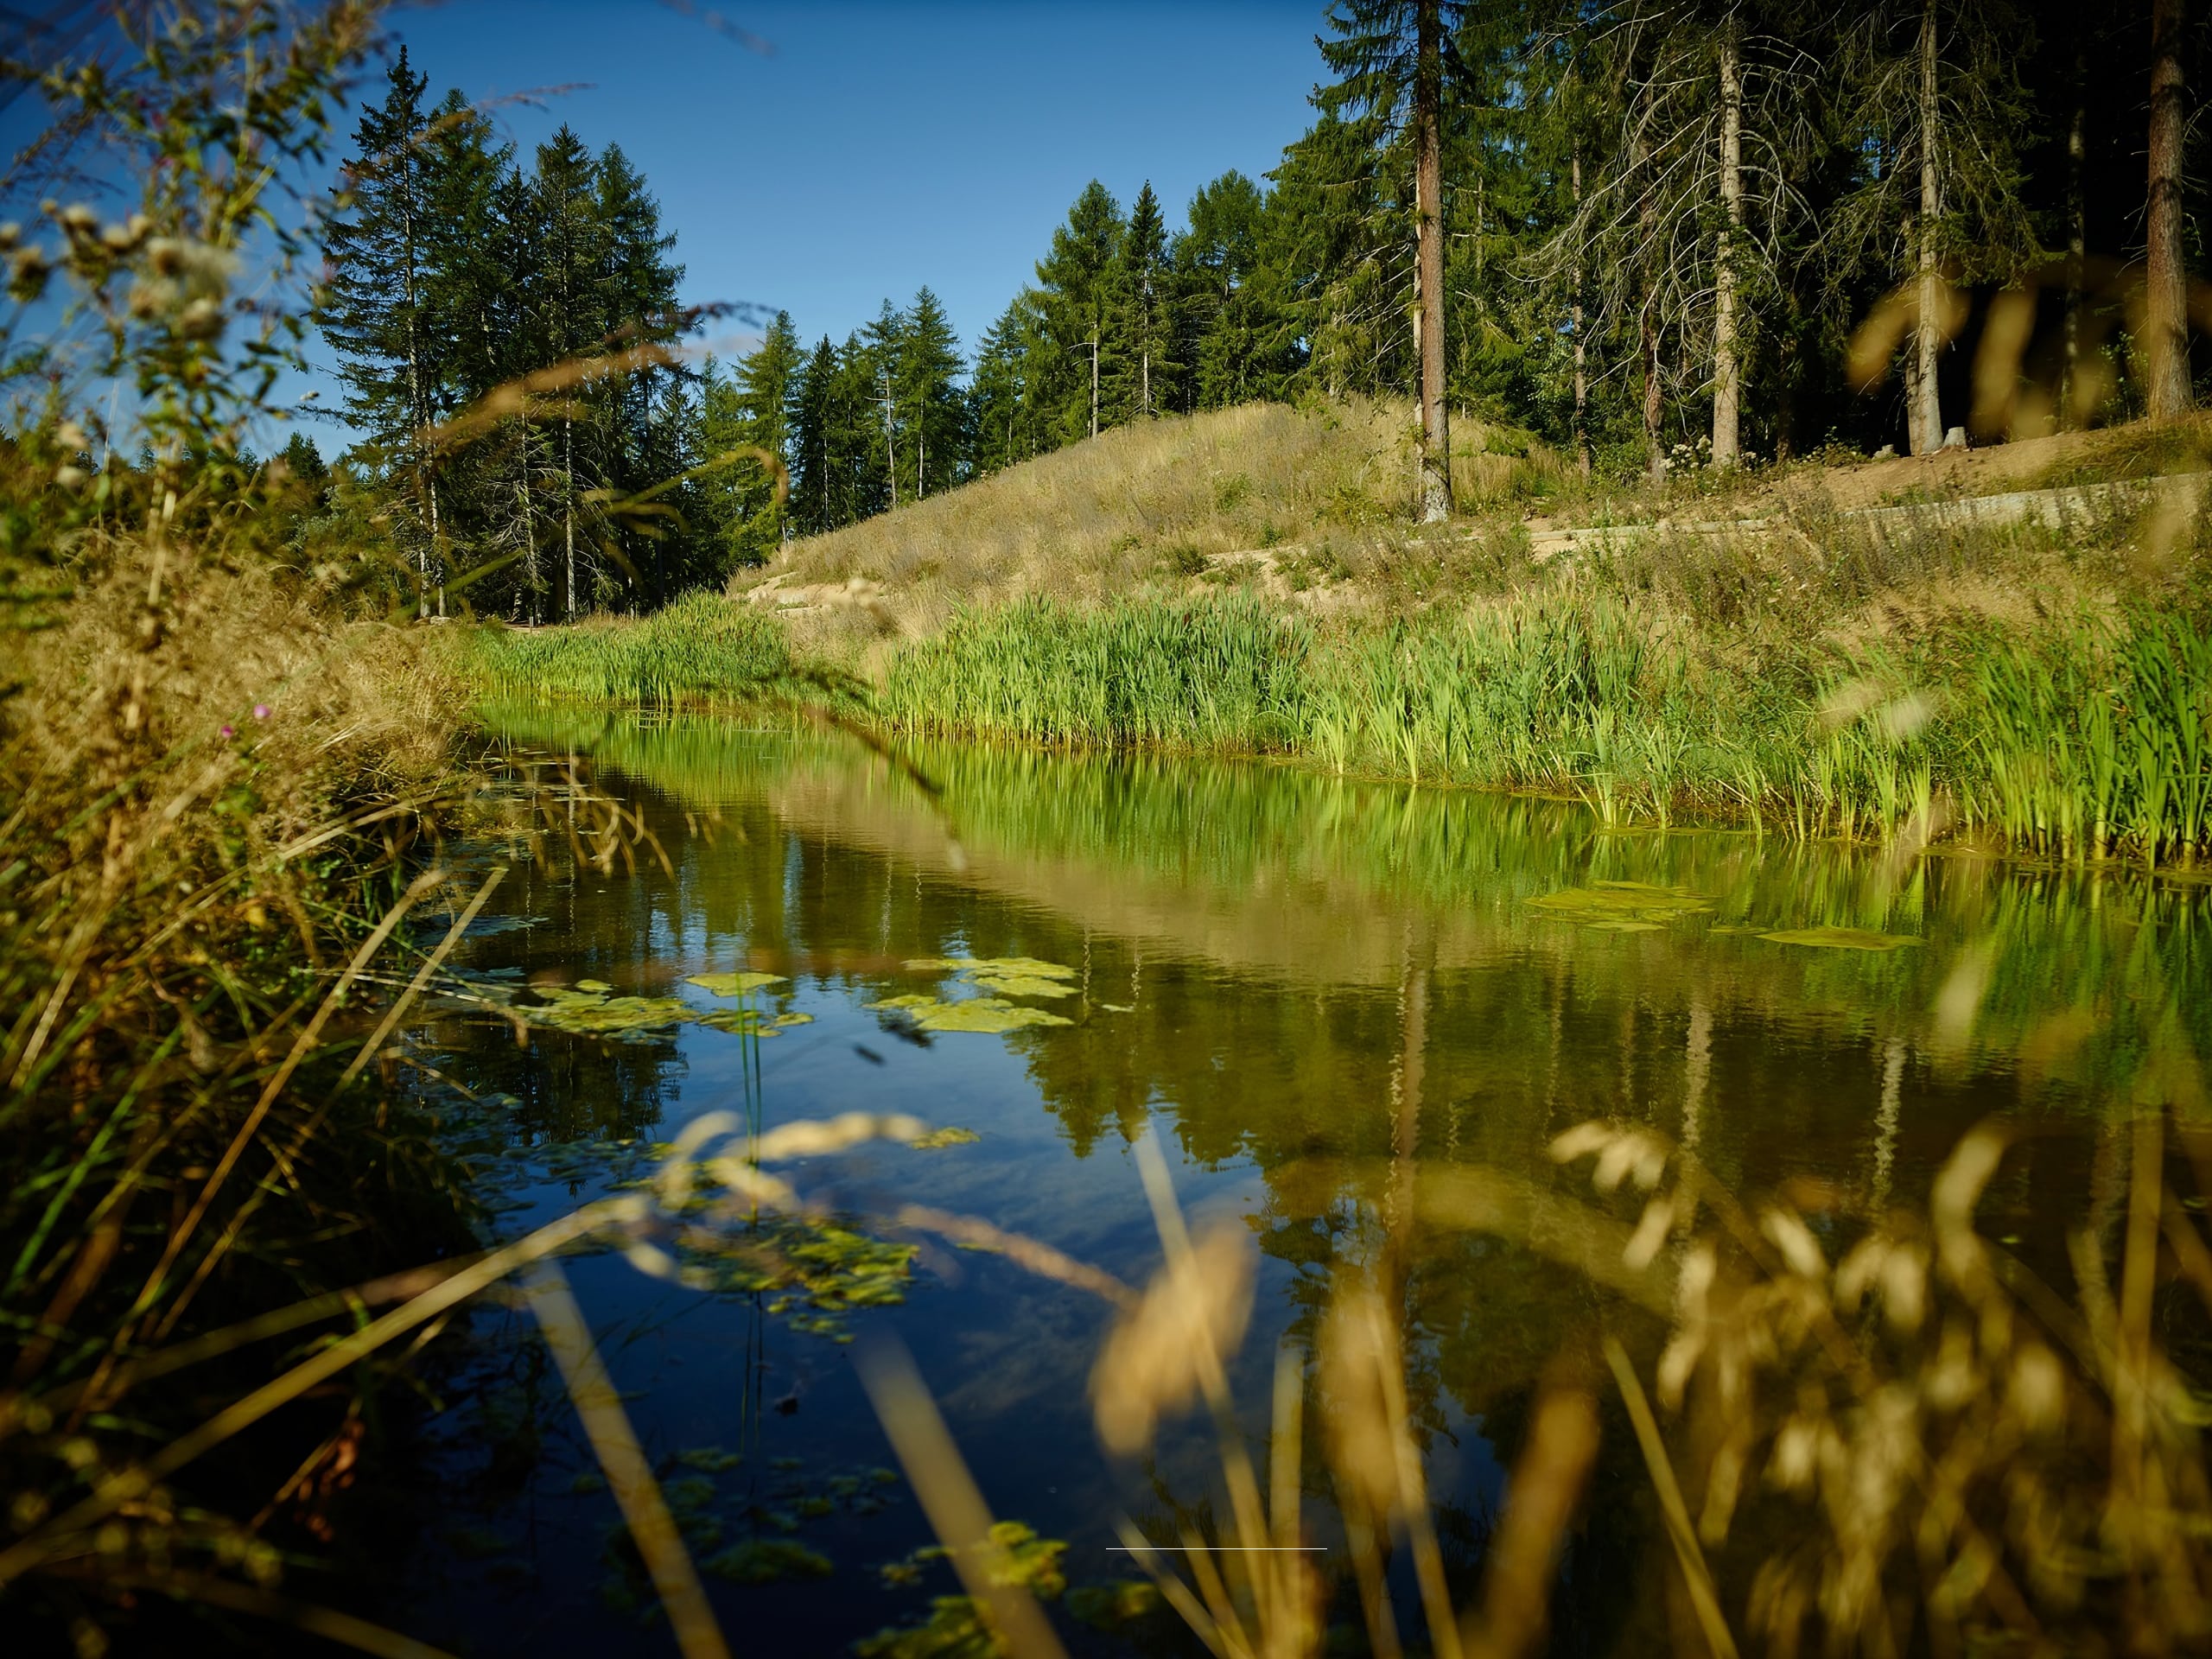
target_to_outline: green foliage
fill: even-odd
[[[891,665],[882,700],[885,716],[901,730],[1027,737],[1049,743],[1217,748],[1280,747],[1292,729],[1287,721],[1308,637],[1305,627],[1254,602],[1235,599],[1182,601],[1130,601],[1089,609],[1028,598],[1006,607],[961,614],[939,634],[902,652]]]
[[[887,1629],[855,1644],[853,1650],[863,1659],[995,1659],[1006,1650],[991,1628],[980,1605],[969,1597],[956,1595],[934,1598],[928,1618],[922,1624]],[[1002,1586],[1020,1586],[1041,1600],[1056,1600],[1067,1588],[1061,1560],[1068,1546],[1062,1541],[1039,1538],[1030,1527],[1019,1522],[1001,1521],[991,1525],[988,1536],[998,1551],[994,1581]],[[888,1584],[912,1583],[925,1566],[945,1559],[944,1548],[931,1545],[880,1570]]]
[[[752,607],[701,592],[640,621],[607,620],[559,630],[473,629],[459,648],[464,671],[494,695],[624,703],[749,701],[782,688],[794,669],[784,634],[774,621]]]
[[[701,418],[673,346],[693,324],[674,302],[682,272],[645,181],[617,145],[596,155],[564,124],[521,169],[486,117],[455,93],[426,111],[427,85],[401,53],[382,103],[364,111],[346,172],[342,207],[323,232],[329,273],[317,319],[340,360],[350,419],[369,435],[357,459],[386,499],[388,532],[413,568],[418,609],[445,608],[449,597],[530,621],[620,604],[658,604],[727,570],[731,553],[691,473],[699,461]]]

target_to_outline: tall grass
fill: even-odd
[[[2039,855],[2192,861],[2212,848],[2212,630],[2190,615],[2139,607],[2113,616],[2076,612],[2022,627],[1977,621],[1875,649],[1770,639],[1727,652],[1612,595],[1565,591],[1382,621],[1323,619],[1249,594],[1138,595],[1090,605],[1033,597],[958,612],[944,629],[891,655],[867,715],[880,730],[912,736],[995,738],[1064,747],[1296,756],[1343,775],[1531,790],[1580,798],[1611,822],[1698,815],[1765,823],[1795,835],[1928,838],[1949,828],[1988,834]],[[531,633],[488,630],[467,638],[461,664],[480,687],[498,696],[607,704],[735,703],[845,682],[800,664],[772,620],[702,595],[651,619]]]
[[[733,698],[788,674],[793,666],[785,632],[767,616],[711,594],[695,593],[642,620],[607,617],[571,627],[536,630],[492,626],[472,630],[462,638],[461,663],[472,679],[497,696],[521,698],[558,696],[589,702],[661,705]]]
[[[1931,650],[1847,654],[1815,643],[1751,665],[1699,654],[1683,638],[1609,599],[1563,597],[1379,625],[1325,625],[1246,599],[1131,600],[1087,608],[1035,599],[963,617],[893,659],[878,707],[883,722],[906,733],[1016,737],[1051,744],[1295,754],[1344,773],[1578,794],[1607,817],[1664,820],[1677,811],[1752,817],[1802,835],[1932,835],[1946,823],[1993,833],[2020,849],[2056,855],[2193,859],[2212,842],[2212,632],[2189,617],[2138,611],[2114,620],[2068,618],[2027,634],[1980,628]]]
[[[2182,618],[2144,613],[2113,629],[2077,625],[2039,643],[2012,642],[1977,657],[1968,693],[1979,767],[1967,815],[1992,825],[2018,845],[2060,853],[2103,853],[2118,844],[2152,858],[2168,852],[2187,860],[2212,844],[2212,635]]]
[[[998,609],[963,613],[942,633],[893,659],[881,704],[891,725],[904,731],[1018,737],[1058,745],[1268,751],[1294,742],[1300,726],[1301,669],[1312,645],[1309,628],[1251,600],[1230,597],[1198,601],[1128,601],[1082,608],[1032,597]]]

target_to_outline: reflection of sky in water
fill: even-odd
[[[1257,1423],[1277,1343],[1309,1328],[1333,1263],[1373,1257],[1381,1166],[1409,1133],[1418,1158],[1488,1164],[1549,1183],[1548,1139],[1584,1117],[1617,1115],[1688,1137],[1730,1183],[1751,1189],[1799,1177],[1914,1203],[1957,1135],[1992,1110],[2076,1125],[2031,1145],[1989,1195],[1984,1224],[2032,1259],[2058,1258],[2062,1218],[2079,1212],[2086,1121],[2115,1085],[2126,1032],[2202,1001],[2201,904],[2183,891],[2119,879],[2087,889],[1959,858],[1912,864],[1731,836],[1611,836],[1557,804],[1349,785],[1287,770],[938,756],[944,814],[872,758],[817,743],[697,728],[615,730],[601,750],[652,785],[636,797],[674,868],[516,869],[495,908],[535,925],[479,929],[472,963],[715,1003],[682,978],[747,965],[789,975],[765,1001],[814,1018],[760,1043],[756,1085],[742,1038],[693,1026],[645,1047],[541,1032],[522,1054],[502,1023],[446,1023],[447,1067],[477,1088],[514,1093],[527,1135],[670,1134],[688,1117],[759,1099],[765,1125],[865,1107],[975,1129],[980,1141],[934,1152],[877,1145],[785,1169],[803,1192],[862,1214],[912,1203],[984,1217],[1141,1285],[1158,1252],[1126,1136],[1157,1121],[1186,1208],[1250,1218],[1267,1253],[1236,1389]],[[1096,1450],[1084,1392],[1105,1306],[991,1255],[929,1242],[904,1306],[853,1316],[855,1329],[893,1332],[911,1348],[995,1512],[1069,1540],[1071,1582],[1127,1576],[1111,1522],[1207,1499],[1215,1461],[1196,1421],[1173,1433],[1149,1468],[1112,1470]],[[575,1262],[570,1273],[651,1455],[742,1446],[748,1461],[716,1478],[728,1536],[744,1495],[892,1462],[841,1347],[728,1299],[652,1282],[612,1255]],[[607,1496],[568,1491],[589,1460],[550,1382],[536,1382],[547,1452],[518,1493],[484,1497],[481,1444],[463,1446],[410,1581],[408,1628],[430,1639],[559,1653],[624,1650],[639,1623],[601,1602]],[[1418,1335],[1413,1376],[1451,1552],[1473,1556],[1510,1450],[1547,1358],[1599,1316],[1587,1284],[1499,1240],[1437,1236],[1415,1244],[1406,1297]],[[805,1516],[795,1536],[836,1564],[816,1583],[709,1586],[729,1629],[753,1650],[834,1651],[953,1587],[885,1591],[872,1569],[929,1540],[903,1484],[879,1514]],[[1070,1028],[907,1041],[863,1003],[938,984],[905,958],[962,953],[1040,957],[1077,970]],[[1656,1613],[1632,1449],[1610,1436],[1599,1480],[1620,1489],[1576,1546],[1586,1573],[1615,1560],[1617,1582],[1565,1613],[1608,1643]],[[1527,901],[1608,880],[1690,888],[1711,906],[1648,931],[1611,931]],[[1890,953],[1791,948],[1758,932],[1821,925],[1921,939]],[[1392,1104],[1419,988],[1420,1109],[1402,1124]],[[575,1201],[566,1183],[537,1189],[516,1227]],[[482,1532],[474,1564],[439,1542],[457,1524]]]

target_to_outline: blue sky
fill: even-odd
[[[392,23],[436,97],[450,85],[486,105],[524,150],[567,120],[594,149],[618,142],[645,175],[677,235],[688,302],[737,301],[789,310],[804,338],[843,334],[926,282],[969,347],[1026,281],[1077,194],[1096,175],[1126,205],[1149,177],[1175,225],[1195,188],[1231,167],[1258,177],[1309,122],[1306,96],[1323,70],[1313,38],[1321,25],[1321,0],[1136,0],[922,4],[832,0],[799,7],[711,0],[720,16],[772,48],[760,54],[713,26],[707,7],[561,0],[458,0],[396,12]],[[566,85],[537,106],[501,99]]]

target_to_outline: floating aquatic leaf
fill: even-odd
[[[969,1597],[950,1595],[934,1598],[927,1622],[918,1625],[888,1628],[855,1643],[853,1650],[863,1659],[959,1659],[997,1654],[1005,1650]],[[998,1565],[1000,1583],[1024,1586],[1042,1600],[1056,1599],[1067,1587],[1059,1560],[1068,1547],[1063,1541],[1039,1539],[1027,1524],[1009,1521],[993,1523],[988,1535],[1002,1553]],[[925,1546],[903,1560],[878,1568],[887,1585],[915,1582],[925,1564],[944,1558],[944,1549]]]
[[[665,1481],[662,1487],[664,1498],[671,1510],[679,1514],[702,1510],[715,1500],[716,1493],[713,1481],[702,1475],[686,1475]]]
[[[1000,1033],[1033,1026],[1066,1026],[1074,1023],[1066,1018],[1039,1009],[1014,1006],[998,998],[982,997],[949,1001],[907,995],[867,1005],[870,1008],[903,1012],[917,1028],[931,1032],[965,1032]]]
[[[1076,977],[1076,970],[1065,965],[1026,957],[1000,958],[934,957],[907,960],[906,965],[910,970],[984,974],[1014,975],[1065,980]]]
[[[770,1315],[790,1318],[792,1329],[839,1341],[851,1339],[845,1320],[855,1309],[895,1306],[904,1301],[916,1246],[875,1238],[843,1222],[823,1217],[765,1215],[741,1233],[726,1234],[704,1228],[687,1228],[679,1235],[676,1247],[691,1275],[703,1288],[739,1295],[779,1293],[766,1307]],[[695,1203],[704,1211],[711,1202],[702,1197]]]
[[[982,1136],[971,1130],[956,1126],[946,1126],[928,1132],[908,1143],[913,1149],[931,1150],[979,1141]]]
[[[1885,952],[1920,945],[1923,942],[1919,938],[1889,934],[1856,928],[1823,925],[1810,928],[1764,932],[1758,937],[1770,942],[1808,947]]]
[[[1164,1602],[1156,1586],[1149,1581],[1127,1580],[1074,1586],[1065,1597],[1068,1611],[1080,1622],[1102,1631],[1111,1631],[1156,1612]]]
[[[779,1027],[788,1027],[813,1023],[815,1015],[801,1011],[790,1011],[778,1014],[772,1023]]]
[[[732,1009],[691,1015],[695,1022],[713,1029],[735,1033],[772,1037],[778,1034],[779,1022],[769,1020],[756,1010],[747,1008]]]
[[[1587,887],[1565,889],[1528,900],[1529,906],[1598,929],[1618,931],[1649,931],[1686,917],[1710,912],[1712,900],[1690,890],[1634,881],[1599,880]]]
[[[675,996],[615,995],[606,982],[585,978],[570,986],[533,987],[538,1001],[526,1006],[514,1001],[512,988],[470,982],[472,989],[508,1008],[533,1026],[633,1043],[652,1042],[677,1025],[691,1022],[728,1033],[773,1036],[780,1025],[804,1020],[773,1019],[754,1007],[702,1010]]]
[[[796,1579],[827,1577],[833,1569],[830,1559],[817,1551],[790,1541],[754,1539],[736,1545],[700,1563],[705,1570],[721,1578],[741,1584],[761,1584]]]
[[[612,995],[603,982],[585,980],[570,988],[537,987],[538,1005],[516,1008],[530,1024],[583,1034],[601,1035],[621,1040],[650,1040],[651,1035],[696,1016],[680,999]]]
[[[728,997],[741,996],[770,985],[785,982],[785,976],[751,971],[723,972],[690,976],[686,982],[717,995]]]
[[[1054,998],[1065,997],[1075,994],[1073,987],[1052,980],[1028,975],[978,972],[968,976],[969,982],[988,995]]]
[[[524,931],[549,920],[544,916],[510,915],[480,915],[468,924],[465,937],[474,938],[494,937],[514,931]]]
[[[743,1454],[728,1452],[716,1445],[681,1450],[677,1456],[678,1465],[711,1473],[725,1472],[743,1464]]]

